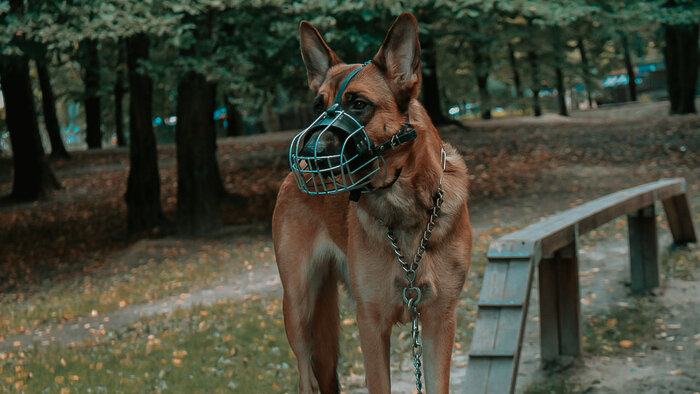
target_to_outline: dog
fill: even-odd
[[[421,327],[425,388],[428,393],[448,393],[450,364],[456,326],[456,305],[470,265],[472,238],[468,206],[468,175],[465,162],[456,150],[442,140],[418,98],[422,75],[417,21],[411,13],[403,13],[393,23],[375,57],[363,65],[343,63],[313,26],[305,21],[300,24],[300,47],[319,118],[292,141],[290,160],[292,171],[280,186],[272,221],[272,233],[277,264],[283,287],[283,311],[286,334],[298,364],[300,393],[338,393],[340,389],[337,372],[339,320],[338,285],[343,282],[354,300],[369,393],[390,393],[390,335],[394,324],[411,322],[418,315]],[[403,254],[405,260],[412,261],[422,242],[424,251],[417,267],[399,263],[396,255]],[[406,265],[414,269],[413,279],[407,272]],[[428,231],[431,220],[435,227]]]

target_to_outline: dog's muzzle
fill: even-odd
[[[359,193],[371,191],[367,186],[377,177],[385,163],[382,154],[388,148],[394,148],[403,143],[415,139],[417,135],[407,119],[405,125],[387,141],[376,146],[368,136],[363,125],[341,107],[343,93],[350,80],[370,62],[368,61],[348,75],[340,86],[333,105],[325,111],[308,126],[294,137],[290,146],[289,157],[290,167],[300,190],[311,195],[333,194],[346,191],[351,191],[351,199],[357,201]]]
[[[380,156],[373,155],[373,144],[362,125],[353,117],[342,109],[339,104],[335,104],[325,111],[309,126],[294,137],[291,143],[289,155],[290,167],[300,190],[309,194],[331,194],[360,189],[372,182],[380,171],[383,161]]]

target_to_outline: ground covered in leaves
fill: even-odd
[[[163,315],[145,315],[120,327],[107,328],[110,314],[138,304],[155,304],[169,298],[182,298],[199,290],[225,288],[258,272],[274,274],[274,258],[267,228],[278,186],[287,172],[286,149],[291,133],[219,140],[218,154],[225,186],[232,196],[222,206],[222,216],[235,230],[195,239],[161,238],[171,230],[165,228],[142,241],[126,238],[125,192],[129,151],[117,149],[94,152],[74,152],[72,160],[52,163],[64,189],[36,204],[0,205],[0,387],[27,391],[130,392],[136,390],[187,392],[294,392],[296,365],[288,347],[281,320],[279,294],[273,290],[214,300]],[[616,190],[665,177],[685,176],[695,215],[700,211],[700,117],[652,116],[642,105],[614,110],[601,110],[566,118],[553,117],[472,123],[469,131],[448,127],[440,130],[444,138],[458,148],[470,167],[472,216],[477,233],[473,267],[459,307],[459,330],[453,365],[464,369],[476,307],[487,242],[539,217]],[[679,319],[663,320],[670,312],[652,299],[641,299],[588,312],[584,348],[591,357],[614,360],[658,349],[678,330]],[[364,370],[350,301],[344,300],[341,372],[345,389],[362,392]],[[687,284],[698,281],[699,252],[693,248],[668,252],[664,264],[666,276]],[[174,219],[176,180],[173,146],[158,148],[165,214]],[[593,378],[562,373],[556,378],[533,384],[532,392],[580,392],[600,389]],[[90,333],[87,340],[31,347],[12,338],[40,331],[48,338],[78,323]],[[693,331],[677,353],[690,352],[690,364],[663,373],[700,384],[697,373],[700,345]],[[11,161],[0,157],[0,196],[11,190]],[[406,358],[405,330],[396,329],[392,361]],[[410,365],[394,361],[392,373],[410,375]],[[614,224],[600,235],[616,238],[624,224]],[[682,322],[684,329],[700,324],[696,319]],[[589,268],[583,275],[595,276]]]

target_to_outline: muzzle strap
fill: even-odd
[[[367,65],[372,61],[368,60],[359,67],[353,70],[343,81],[339,88],[335,99],[334,104],[340,106],[342,102],[342,96],[347,86],[352,78]],[[330,107],[333,108],[333,106]]]
[[[388,149],[395,149],[400,145],[404,143],[409,142],[417,138],[417,134],[416,130],[412,127],[407,119],[406,123],[402,126],[400,130],[389,139],[389,140],[375,146],[372,150],[372,154],[376,156],[380,156]]]

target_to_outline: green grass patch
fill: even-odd
[[[197,307],[143,320],[131,326],[123,333],[113,332],[100,343],[69,348],[57,347],[21,350],[10,353],[0,353],[0,380],[5,387],[13,387],[28,392],[101,392],[109,393],[128,392],[175,392],[212,393],[216,392],[267,393],[293,392],[296,388],[296,365],[286,339],[283,326],[280,299],[250,297],[244,301],[218,303],[210,307]]]
[[[144,241],[147,245],[135,251],[109,257],[109,262],[96,272],[87,272],[77,277],[46,283],[29,293],[0,294],[0,336],[16,334],[49,324],[59,324],[83,316],[99,315],[132,304],[144,303],[199,289],[211,288],[244,271],[274,265],[274,256],[271,242],[268,237],[238,237],[226,240],[156,241]]]
[[[525,390],[524,394],[571,394],[591,391],[589,387],[583,387],[578,383],[572,380],[568,373],[562,374],[554,374],[543,380],[533,383]]]
[[[626,307],[620,307],[602,315],[585,318],[583,330],[583,350],[594,355],[607,355],[624,354],[644,350],[647,341],[655,332],[655,318],[658,313],[658,306],[646,299],[638,299]]]

